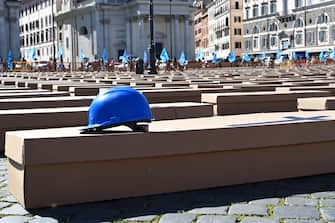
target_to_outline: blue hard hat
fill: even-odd
[[[134,130],[141,130],[141,128],[136,128],[138,127],[137,122],[150,122],[153,118],[148,102],[144,95],[140,92],[130,87],[115,87],[109,89],[104,92],[99,94],[92,102],[88,112],[89,120],[88,127],[82,131],[85,132],[96,132],[108,128],[121,125],[125,125],[128,126]]]

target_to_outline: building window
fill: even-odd
[[[304,23],[303,19],[300,18],[296,20],[294,24],[294,28],[300,28],[304,27]]]
[[[261,46],[262,48],[266,48],[267,46],[267,38],[266,37],[262,37],[261,40]]]
[[[306,36],[307,40],[307,42],[309,45],[313,45],[315,42],[315,33],[313,32],[307,32]]]
[[[326,30],[323,30],[319,31],[319,40],[321,43],[328,42],[328,30],[324,29]]]
[[[246,15],[246,19],[249,19],[250,17],[250,9],[248,6],[245,10]]]
[[[234,35],[241,35],[242,33],[241,34],[241,29],[239,28],[235,28],[234,31]]]
[[[258,15],[258,5],[254,5],[253,8],[253,17],[257,17]]]
[[[275,14],[277,10],[277,2],[275,1],[271,1],[270,8],[270,12],[271,14]]]
[[[240,7],[239,6],[239,2],[237,0],[235,3],[235,9],[239,9]]]
[[[270,45],[272,48],[276,46],[277,44],[277,36],[276,35],[272,35],[270,39]]]
[[[303,43],[303,32],[302,31],[298,31],[295,36],[295,38],[296,42],[295,40],[296,45],[302,45]]]
[[[268,4],[267,3],[263,3],[261,7],[261,15],[264,16],[268,14]]]
[[[79,30],[79,34],[82,35],[87,35],[88,33],[88,31],[86,27],[84,26],[82,26]]]
[[[235,42],[235,48],[237,49],[241,49],[242,47],[242,46],[241,42]]]
[[[256,35],[253,39],[253,47],[254,49],[258,49],[259,47],[259,37],[257,36]]]
[[[319,43],[324,43],[328,42],[329,29],[328,22],[329,22],[328,15],[327,15],[324,13],[319,16],[318,16],[317,20],[318,28],[318,39]]]
[[[299,8],[302,7],[302,0],[295,0],[295,8]]]
[[[246,50],[251,49],[251,40],[246,40],[245,43],[245,48]]]
[[[239,16],[234,16],[234,22],[237,23],[241,23],[241,17]]]
[[[279,30],[278,29],[278,25],[275,23],[271,23],[269,26],[269,31],[272,32]]]

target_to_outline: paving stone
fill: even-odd
[[[251,204],[267,205],[277,205],[279,203],[280,199],[278,198],[264,198],[266,199],[261,199],[255,200],[248,202]]]
[[[311,194],[312,198],[324,198],[335,199],[335,192],[319,192]]]
[[[329,221],[335,221],[335,208],[321,208],[320,210],[322,218]]]
[[[152,221],[158,216],[156,215],[146,215],[148,216],[143,216],[135,217],[124,219],[124,221],[128,221],[132,222],[130,221],[136,222],[151,221]]]
[[[324,222],[316,220],[302,220],[292,219],[291,219],[284,220],[284,223],[324,223]]]
[[[335,199],[321,199],[320,202],[320,206],[325,207],[335,207]]]
[[[2,215],[19,215],[21,216],[29,214],[22,206],[18,204],[15,204],[11,206],[3,209],[0,211],[1,216]]]
[[[236,218],[232,216],[228,216],[212,215],[203,215],[198,217],[197,223],[234,223],[236,222]]]
[[[285,199],[285,203],[286,205],[290,205],[307,206],[317,206],[318,204],[318,200],[313,198],[294,197],[289,197]]]
[[[256,217],[245,217],[247,218],[242,218],[244,219],[240,222],[243,223],[279,223],[279,221],[277,220],[272,219],[268,218]]]
[[[265,205],[251,204],[235,204],[231,206],[228,213],[230,214],[228,215],[257,215],[264,216],[268,214],[267,211],[267,209]]]
[[[14,196],[10,195],[9,196],[2,198],[1,201],[11,202],[12,203],[16,203],[17,201],[17,200]]]
[[[191,223],[196,219],[196,215],[195,214],[187,213],[183,213],[181,214],[165,214],[160,218],[159,223]]]
[[[280,206],[274,208],[274,216],[280,218],[291,218],[310,219],[319,219],[320,217],[318,210],[314,207],[310,207],[304,206],[305,207],[299,206]]]
[[[0,219],[0,223],[28,223],[29,219],[31,219],[31,218],[23,216],[6,216],[8,217],[4,217]]]
[[[35,216],[27,223],[59,223],[59,221],[55,219],[50,217],[45,217]]]
[[[189,213],[196,214],[219,214],[223,215],[227,214],[228,206],[222,206],[218,207],[210,207],[198,208],[190,210]]]

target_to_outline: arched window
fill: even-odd
[[[318,35],[318,40],[319,44],[327,44],[329,40],[329,18],[327,14],[325,13],[323,13],[317,17],[317,21]]]
[[[82,35],[87,35],[88,34],[88,30],[87,30],[86,26],[82,26],[79,30],[79,34]]]
[[[225,25],[228,26],[229,26],[229,18],[227,17],[225,21]]]
[[[258,26],[254,26],[253,30],[253,34],[258,34],[260,31]]]
[[[298,18],[295,22],[294,24],[294,28],[300,28],[304,27],[304,22],[302,18]]]
[[[259,26],[254,26],[253,31],[253,49],[255,50],[259,50],[260,46],[260,40],[259,36],[260,30]]]
[[[328,15],[327,15],[324,13],[322,14],[319,16],[318,16],[317,20],[317,24],[324,24],[328,23]]]
[[[278,29],[278,25],[275,23],[271,23],[269,26],[269,31],[271,32],[279,30]]]

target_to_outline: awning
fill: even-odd
[[[328,45],[324,46],[310,47],[299,48],[284,50],[282,54],[291,54],[293,51],[298,52],[304,52],[308,51],[310,53],[318,53],[322,51],[329,51],[329,50],[334,48],[335,46],[335,45]]]
[[[257,52],[253,52],[247,53],[250,55],[260,55],[264,52],[262,51],[255,51]],[[264,51],[266,54],[273,54],[277,52],[277,50],[268,50]]]

